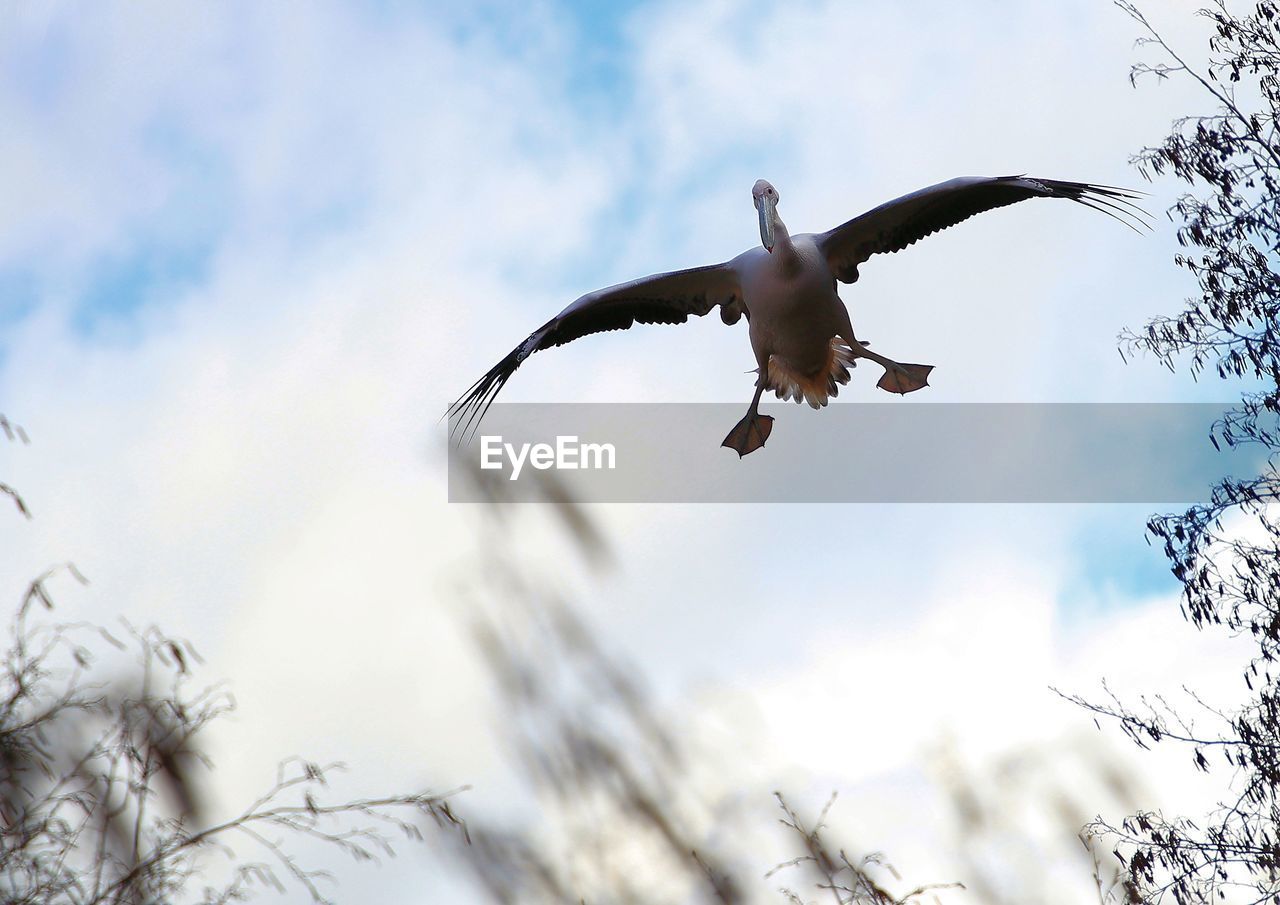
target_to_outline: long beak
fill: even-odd
[[[774,220],[774,202],[767,197],[761,197],[757,203],[757,207],[759,215],[761,240],[764,247],[771,253],[775,243]]]

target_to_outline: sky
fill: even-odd
[[[485,683],[447,589],[480,540],[476,510],[445,503],[443,407],[533,328],[584,291],[648,273],[725,260],[759,240],[748,190],[762,176],[779,187],[781,215],[793,231],[821,230],[892,197],[956,175],[1017,173],[1139,187],[1130,156],[1204,101],[1182,83],[1128,85],[1138,27],[1109,4],[729,2],[448,4],[385,1],[360,4],[21,4],[0,12],[0,412],[27,428],[32,445],[0,447],[0,479],[21,489],[36,518],[0,520],[0,580],[12,598],[52,561],[74,560],[92,584],[57,588],[69,615],[159,623],[196,641],[214,675],[231,680],[240,708],[216,743],[220,789],[229,801],[263,785],[278,753],[340,758],[383,780],[467,785],[478,808],[499,800],[504,766]],[[1087,692],[1105,675],[1138,691],[1189,681],[1229,695],[1238,651],[1183,626],[1162,556],[1143,541],[1144,506],[656,506],[593,507],[613,545],[616,568],[600,575],[578,564],[531,511],[520,516],[518,553],[574,594],[591,622],[686,720],[737,712],[743,790],[783,780],[817,801],[835,788],[860,801],[858,834],[929,856],[918,828],[932,810],[927,753],[946,738],[977,765],[1093,730],[1091,720],[1051,695],[1050,683]],[[1163,214],[1179,187],[1146,185],[1157,228],[1140,237],[1082,207],[1036,203],[994,212],[864,268],[858,285],[842,289],[857,330],[888,355],[936,364],[929,402],[1220,400],[1231,391],[1117,355],[1115,334],[1175,308],[1194,287],[1173,264],[1174,230]],[[750,401],[746,331],[708,320],[605,335],[531,359],[503,393],[506,401]],[[1204,37],[1181,3],[1148,4],[1169,39],[1195,52]],[[825,718],[854,706],[898,747],[865,745],[857,723]],[[343,890],[387,890],[404,874],[343,874]],[[874,398],[865,368],[842,398]]]

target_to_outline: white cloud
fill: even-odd
[[[23,489],[38,517],[30,526],[0,522],[4,585],[12,590],[50,561],[74,558],[95,582],[67,606],[102,619],[120,610],[192,634],[236,688],[243,708],[220,756],[229,788],[257,787],[263,758],[302,750],[374,756],[387,777],[481,782],[495,758],[486,741],[481,684],[434,579],[469,543],[472,515],[444,505],[435,422],[443,405],[531,328],[593,282],[727,258],[756,240],[746,190],[759,174],[776,179],[793,229],[821,229],[893,195],[960,172],[1015,170],[1133,184],[1125,156],[1160,132],[1185,95],[1130,93],[1124,83],[1133,28],[1094,3],[979,15],[937,3],[924,15],[889,5],[740,6],[712,0],[642,10],[632,18],[623,62],[629,85],[607,120],[588,118],[572,96],[566,32],[549,13],[519,19],[517,47],[496,30],[465,33],[402,7],[361,15],[335,3],[297,12],[258,4],[71,9],[37,20],[11,13],[0,56],[25,61],[0,78],[0,261],[42,274],[40,306],[3,336],[0,401],[33,435],[33,447],[5,450],[3,479]],[[921,713],[959,713],[957,739],[998,750],[1007,706],[1039,714],[1021,728],[1052,733],[1063,711],[1042,705],[1046,681],[1104,671],[1103,643],[1137,630],[1104,622],[1086,652],[1063,649],[1055,590],[1075,564],[1054,514],[940,513],[936,510],[637,508],[604,511],[624,566],[591,604],[667,690],[704,680],[758,690],[785,759],[850,783],[891,766],[875,749],[844,757],[847,737],[819,739],[811,710],[847,706],[849,692],[874,686],[882,695],[856,698],[874,722],[921,743]],[[1168,231],[1144,243],[1090,212],[1044,204],[1002,213],[872,266],[847,294],[861,330],[879,346],[939,364],[937,400],[1078,399],[1181,394],[1138,368],[1122,369],[1110,343],[1116,328],[1173,303]],[[613,334],[534,358],[505,392],[516,399],[749,399],[745,330],[726,331],[714,319],[684,328]],[[85,332],[70,325],[96,261],[151,249],[182,224],[210,248],[207,272],[187,289]],[[863,373],[854,397],[873,393]]]

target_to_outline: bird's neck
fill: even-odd
[[[784,271],[792,271],[800,267],[801,261],[785,225],[775,211],[772,218],[774,230],[774,243],[773,254]]]

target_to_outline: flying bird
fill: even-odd
[[[873,351],[855,336],[847,309],[837,293],[837,284],[857,281],[860,266],[874,254],[895,253],[936,232],[955,225],[979,213],[1034,198],[1067,199],[1094,208],[1133,227],[1126,216],[1145,226],[1142,209],[1134,202],[1142,193],[1108,186],[1017,176],[956,178],[892,200],[824,233],[791,235],[778,215],[779,192],[767,180],[757,180],[750,193],[758,215],[761,244],[724,263],[649,276],[585,294],[535,331],[479,379],[447,411],[461,437],[473,432],[498,393],[529,355],[596,333],[630,328],[635,323],[679,324],[718,308],[723,322],[732,325],[745,315],[757,367],[754,396],[746,414],[721,443],[743,456],[763,446],[771,434],[773,417],[757,412],[764,391],[820,409],[850,378],[849,369],[862,357],[885,368],[877,387],[900,395],[927,387],[932,366],[898,362]]]

